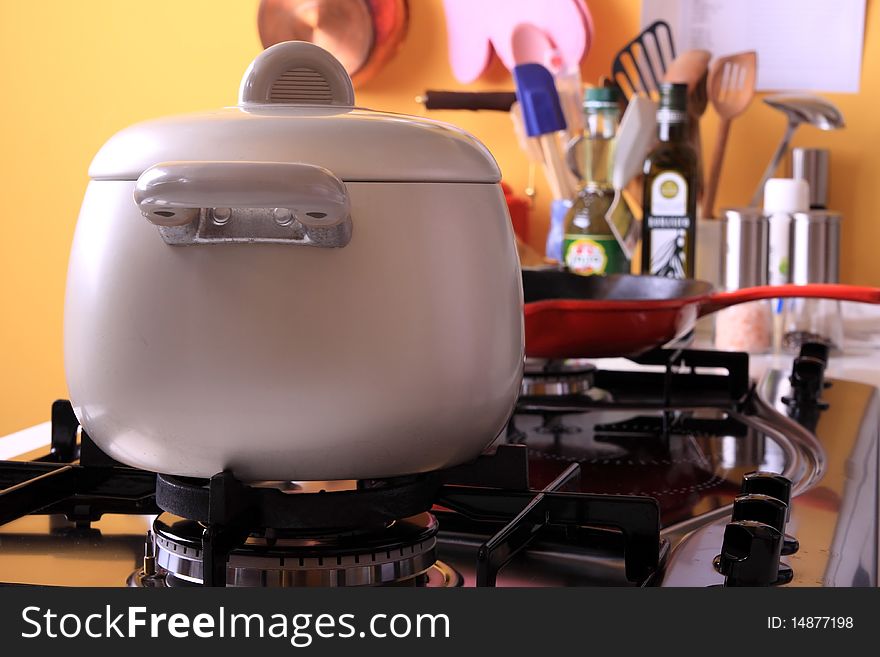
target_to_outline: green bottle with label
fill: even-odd
[[[630,263],[617,241],[605,217],[615,194],[610,181],[616,133],[619,124],[620,114],[617,92],[615,88],[599,87],[586,89],[584,106],[586,130],[582,143],[583,157],[582,166],[583,184],[565,218],[565,229],[562,252],[565,267],[570,272],[581,275],[602,275],[612,273],[629,273]]]
[[[648,155],[644,165],[642,246],[641,273],[676,278],[695,278],[696,211],[698,167],[696,154],[688,141],[687,85],[666,83],[660,86],[660,101],[657,112],[658,130],[658,143]]]

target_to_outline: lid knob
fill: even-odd
[[[264,104],[268,103],[354,106],[354,93],[351,81],[343,65],[327,51],[312,43],[300,41],[287,41],[269,47],[254,59],[243,76],[239,92],[239,104]]]

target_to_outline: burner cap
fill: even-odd
[[[229,586],[280,587],[307,586],[351,586],[404,584],[419,577],[429,585],[443,579],[445,585],[455,585],[457,576],[445,566],[436,564],[436,536],[438,525],[436,518],[429,513],[422,513],[373,529],[323,534],[269,529],[253,533],[244,544],[230,553],[227,564],[227,581]],[[154,522],[156,564],[174,579],[187,583],[201,584],[202,580],[202,537],[204,525],[164,512]]]
[[[527,359],[525,366],[521,392],[521,396],[559,396],[583,394],[589,391],[593,384],[596,366],[584,360],[543,360]]]

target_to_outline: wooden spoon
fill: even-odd
[[[716,144],[712,159],[706,190],[703,198],[702,215],[706,218],[714,217],[714,204],[727,140],[732,120],[745,111],[755,95],[757,64],[757,55],[755,51],[748,51],[717,59],[713,64],[709,76],[709,97],[714,108],[720,119]]]
[[[663,82],[683,83],[688,85],[688,111],[689,115],[688,132],[688,140],[697,155],[698,190],[703,189],[703,180],[702,151],[700,133],[700,120],[708,104],[707,81],[711,53],[706,50],[695,49],[684,52],[673,60],[664,75]]]
[[[689,93],[693,93],[701,80],[708,70],[711,53],[705,50],[689,50],[676,57],[668,67],[663,77],[663,82],[680,83],[687,83]]]

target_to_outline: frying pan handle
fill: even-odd
[[[706,298],[700,305],[699,316],[704,316],[733,305],[759,300],[777,298],[817,298],[873,304],[880,304],[880,288],[833,284],[811,284],[807,285],[792,285],[766,286],[747,288],[731,292],[717,293]]]

